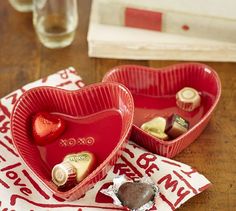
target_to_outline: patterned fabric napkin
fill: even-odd
[[[174,210],[190,198],[206,189],[210,186],[210,182],[203,176],[189,166],[151,153],[143,149],[131,142],[128,144],[121,157],[103,180],[99,182],[80,199],[72,202],[65,201],[51,193],[29,170],[17,153],[12,143],[12,139],[10,129],[10,118],[11,112],[16,101],[22,93],[31,88],[38,86],[53,86],[60,87],[64,89],[76,90],[84,86],[81,77],[76,74],[74,68],[70,68],[60,71],[52,75],[27,85],[11,93],[0,100],[0,206],[3,211],[12,210],[73,210],[81,211],[116,210],[124,210],[124,208],[115,206],[112,202],[112,199],[102,194],[100,190],[108,188],[112,183],[113,178],[118,175],[125,175],[133,179],[148,175],[160,189],[160,194],[156,206],[151,210],[158,210],[165,211]]]

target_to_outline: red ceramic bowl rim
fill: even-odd
[[[216,86],[217,91],[214,102],[210,108],[200,121],[197,123],[185,133],[178,137],[170,141],[165,141],[152,136],[141,129],[137,126],[133,124],[134,127],[142,133],[151,137],[160,143],[166,145],[170,145],[182,139],[197,128],[201,126],[201,124],[207,120],[207,119],[212,113],[218,103],[219,100],[221,95],[221,82],[219,77],[216,71],[212,68],[207,65],[200,63],[178,63],[180,64],[169,65],[165,67],[155,68],[146,66],[138,65],[122,65],[116,66],[109,71],[105,74],[102,80],[102,82],[106,82],[107,78],[115,72],[120,71],[122,70],[120,69],[125,67],[132,68],[141,68],[146,69],[144,70],[148,72],[157,71],[174,71],[170,69],[172,68],[176,68],[186,66],[194,65],[202,68],[205,69],[200,71],[205,71],[213,74],[217,87]]]
[[[87,182],[88,183],[89,183],[91,178],[93,177],[106,166],[109,162],[108,161],[112,159],[112,157],[115,153],[115,152],[119,150],[125,142],[128,135],[131,130],[133,121],[134,113],[134,104],[132,95],[130,91],[123,85],[119,83],[113,82],[98,82],[100,83],[96,83],[89,85],[88,85],[77,90],[67,90],[60,88],[48,86],[43,86],[37,87],[30,89],[22,94],[15,104],[13,108],[10,120],[11,134],[12,132],[12,126],[14,119],[14,114],[22,98],[26,96],[29,93],[39,89],[46,89],[57,90],[62,91],[66,93],[72,93],[76,94],[78,92],[84,92],[87,90],[96,89],[97,87],[114,86],[114,85],[118,87],[127,93],[129,97],[129,102],[126,102],[126,104],[131,106],[131,116],[130,120],[127,124],[128,127],[126,127],[124,132],[115,148],[111,151],[110,155],[88,176],[86,178],[73,188],[65,192],[57,191],[57,195],[61,194],[65,197],[67,197],[74,193],[74,192],[78,187],[79,186],[85,186]],[[28,161],[25,160],[21,153],[18,149],[15,144],[15,139],[13,133],[12,136],[13,144],[18,153],[23,161],[30,171],[34,173],[40,181],[42,183],[50,190],[54,193],[56,192],[48,186],[38,175],[36,171],[35,173],[29,166]]]

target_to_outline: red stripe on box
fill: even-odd
[[[162,14],[163,13],[154,11],[148,10],[139,9],[131,8],[126,8],[125,11],[125,26],[139,28],[152,30],[161,31],[162,27]]]

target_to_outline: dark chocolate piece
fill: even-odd
[[[129,182],[125,182],[127,183],[122,184],[119,189],[117,195],[119,199],[122,203],[122,205],[127,207],[131,209],[137,209],[141,207],[145,204],[154,199],[155,193],[153,188],[150,184],[134,182],[135,183]]]
[[[176,114],[174,114],[167,118],[166,128],[165,129],[165,133],[166,133],[170,136],[174,138],[176,138],[186,132],[189,128],[189,123],[188,121],[184,119],[180,116]]]

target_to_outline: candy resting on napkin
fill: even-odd
[[[26,85],[20,89],[13,92],[0,100],[0,206],[1,210],[7,209],[12,210],[47,210],[55,208],[58,210],[77,210],[81,211],[100,210],[120,210],[124,208],[115,206],[110,198],[102,194],[100,190],[104,189],[110,186],[114,177],[118,175],[126,175],[132,179],[141,177],[146,174],[157,184],[160,189],[160,198],[155,206],[157,210],[173,210],[178,207],[190,198],[206,189],[211,183],[203,176],[190,167],[186,165],[148,152],[131,142],[128,144],[121,157],[110,171],[107,176],[97,183],[95,187],[88,191],[85,196],[74,202],[67,202],[55,196],[39,182],[22,161],[13,147],[10,132],[10,118],[11,112],[16,101],[24,91],[37,86],[54,86],[72,90],[78,89],[84,85],[80,77],[75,72],[74,68],[68,68],[43,79],[37,81],[33,83]]]

